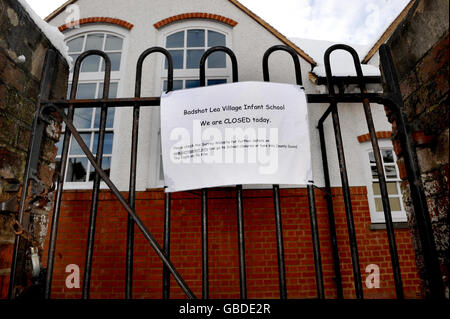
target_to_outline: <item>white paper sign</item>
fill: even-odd
[[[167,192],[172,192],[212,187],[245,184],[282,184],[305,185],[312,177],[310,143],[306,97],[304,91],[300,86],[276,83],[260,82],[239,82],[170,92],[161,96],[161,129],[163,168]]]

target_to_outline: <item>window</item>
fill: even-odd
[[[396,157],[392,148],[380,148],[381,154],[389,199],[392,215],[393,222],[402,222],[406,221],[406,215],[403,204],[400,185],[401,181],[396,163]],[[368,164],[366,161],[366,167],[368,167],[370,171],[368,190],[369,205],[371,210],[371,218],[373,223],[384,223],[385,221],[379,182],[374,154],[372,150],[368,150],[367,153]]]
[[[226,34],[205,28],[190,28],[181,31],[177,31],[166,36],[165,39],[165,46],[172,56],[174,67],[174,90],[197,87],[200,86],[199,75],[199,67],[201,57],[208,48],[216,46],[227,46],[227,39]],[[208,70],[207,75],[207,85],[213,85],[227,83],[226,71],[227,67],[227,60],[225,52],[214,52],[207,58],[206,66]],[[167,90],[167,80],[163,78],[163,90]],[[164,71],[168,69],[168,64],[166,60],[164,63]]]
[[[99,50],[107,53],[111,61],[111,80],[109,94],[109,98],[116,98],[118,94],[124,38],[113,33],[93,31],[72,37],[66,42],[69,49],[69,54],[73,60],[73,64],[80,54],[88,50]],[[76,99],[89,99],[102,98],[103,92],[105,63],[100,56],[90,56],[85,58],[81,66]],[[70,142],[65,180],[67,186],[77,188],[93,181],[95,174],[95,170],[72,135]],[[101,108],[76,108],[74,114],[73,123],[83,140],[95,156],[97,148]],[[109,176],[110,174],[113,150],[115,109],[108,107],[103,153],[102,167]],[[57,160],[61,156],[63,137],[57,144],[58,149]],[[72,64],[69,80],[73,77],[73,68]],[[71,88],[71,83],[69,83],[68,94],[69,99]]]

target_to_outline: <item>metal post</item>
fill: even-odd
[[[171,197],[170,193],[166,193],[164,200],[165,205],[164,228],[164,245],[163,247],[165,255],[168,257],[170,256],[170,230],[171,208]],[[170,299],[170,273],[167,267],[163,264],[163,299]]]
[[[236,188],[237,219],[238,223],[238,235],[239,257],[240,283],[240,299],[247,299],[246,271],[245,252],[244,228],[243,209],[243,204],[242,185],[237,185]]]
[[[50,96],[51,86],[54,81],[57,54],[53,49],[49,49],[46,54],[42,71],[40,87],[39,93],[36,104],[30,143],[28,148],[26,164],[23,180],[22,194],[21,194],[18,213],[18,221],[22,226],[29,185],[30,177],[37,172],[37,167],[40,154],[41,145],[43,132],[45,128],[45,124],[39,120],[39,114],[40,104],[42,100],[46,99]],[[19,248],[21,245],[21,236],[15,236],[11,268],[8,296],[9,300],[15,298],[15,289],[18,260]]]
[[[201,217],[202,239],[202,299],[209,299],[209,280],[208,257],[208,218],[207,193],[207,189],[201,189]]]
[[[279,279],[280,295],[280,299],[287,299],[287,294],[286,281],[285,270],[283,237],[282,228],[281,213],[280,196],[279,185],[273,185],[273,193],[275,213],[276,236],[277,240],[277,253],[278,261]]]
[[[328,217],[331,243],[332,248],[333,262],[335,277],[337,299],[343,299],[343,293],[342,280],[340,268],[339,250],[338,249],[336,230],[334,211],[331,192],[331,186],[329,174],[328,162],[326,148],[324,131],[323,126],[323,120],[327,117],[322,117],[321,122],[320,120],[318,126],[320,139],[321,151],[326,193],[325,192],[325,197],[327,204]],[[329,112],[325,114],[328,116]]]
[[[313,184],[308,184],[307,188],[309,205],[310,219],[312,238],[314,258],[315,269],[316,281],[317,294],[319,299],[325,299],[325,296],[323,280],[322,266],[320,249],[319,230],[318,231],[317,217],[315,201],[314,187]]]

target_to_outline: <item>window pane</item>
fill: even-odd
[[[399,198],[391,198],[389,199],[391,211],[401,211],[401,207],[400,200]]]
[[[177,48],[184,47],[184,31],[181,31],[174,34],[168,36],[166,42],[166,48]]]
[[[173,83],[173,90],[179,90],[183,88],[183,81],[181,80],[174,80]],[[167,91],[168,80],[164,80],[163,85],[163,90],[164,92]]]
[[[383,212],[383,207],[381,198],[375,198],[375,204],[377,213],[378,212]]]
[[[93,109],[91,108],[77,108],[79,109],[75,109],[73,123],[76,128],[79,129],[91,128],[92,119],[92,115]]]
[[[373,151],[369,152],[369,159],[370,163],[377,163],[375,162],[374,153],[372,152]]]
[[[226,46],[225,35],[222,34],[214,31],[208,31],[208,47],[219,46]]]
[[[99,68],[100,58],[99,56],[88,56],[83,60],[81,68],[81,72],[98,72]]]
[[[104,157],[102,160],[102,169],[103,169],[109,178],[110,175],[111,161],[111,157]],[[91,164],[90,168],[89,181],[93,181],[94,179],[95,173],[95,169]]]
[[[394,163],[393,152],[390,150],[383,150],[381,151],[384,163]]]
[[[87,158],[70,158],[68,162],[67,171],[66,181],[69,182],[86,182],[87,166],[88,162]]]
[[[204,30],[188,30],[187,33],[187,47],[204,47],[205,45],[205,34]]]
[[[115,108],[113,107],[109,107],[107,112],[106,127],[107,128],[113,128],[114,124]],[[100,124],[101,109],[99,108],[95,108],[94,123],[94,128],[99,128]]]
[[[203,55],[204,51],[205,50],[187,50],[187,55],[186,68],[189,69],[195,69],[199,68],[201,56]]]
[[[224,84],[228,82],[227,81],[226,79],[209,79],[208,82],[208,86],[220,84]]]
[[[395,182],[390,182],[386,183],[388,194],[389,195],[396,195],[398,194],[397,183]],[[381,195],[381,193],[379,183],[374,183],[372,184],[373,188],[373,191],[374,195]]]
[[[68,50],[68,52],[81,52],[82,50],[84,40],[84,36],[82,36],[67,42]]]
[[[208,62],[207,60],[208,66],[208,68],[225,68],[226,66],[226,54],[223,52],[213,52],[208,58]]]
[[[114,83],[110,83],[110,87],[108,97],[111,98],[115,98],[117,97],[117,93],[118,83],[116,82]],[[103,96],[103,83],[100,83],[99,85],[99,89],[97,93],[97,98],[102,98]]]
[[[385,167],[386,177],[389,178],[395,178],[397,177],[397,173],[395,167],[395,166],[388,165],[386,166]]]
[[[200,85],[200,81],[198,80],[186,80],[186,88],[189,89],[187,88],[192,88],[199,87]]]
[[[379,183],[374,183],[372,184],[373,188],[373,191],[374,195],[379,195],[381,194],[380,191]]]
[[[377,169],[376,166],[371,166],[372,177],[375,179],[379,178],[378,177]]]
[[[106,133],[105,136],[104,141],[104,145],[103,150],[104,154],[112,154],[113,138],[114,134],[112,133]],[[98,133],[95,133],[94,138],[93,144],[93,148],[92,150],[93,154],[96,154],[97,148],[98,137]]]
[[[78,85],[78,88],[76,96],[77,99],[94,99],[95,97],[96,83],[83,83]]]
[[[103,50],[103,46],[104,34],[91,34],[87,36],[85,51],[90,50]]]
[[[390,195],[394,195],[398,194],[398,192],[397,183],[395,182],[389,182],[391,183],[386,183],[387,185],[388,194]]]
[[[174,69],[183,69],[183,50],[169,50],[170,53],[172,57],[174,66]],[[165,61],[165,69],[169,69],[168,68],[167,58]]]
[[[107,35],[106,39],[105,50],[105,51],[116,50],[120,50],[122,49],[123,41],[122,39],[116,36],[111,35]]]
[[[70,155],[83,155],[84,153],[83,151],[76,140],[75,140],[73,136],[72,136],[71,140]],[[91,133],[81,133],[80,136],[81,136],[84,143],[89,147],[90,145],[90,141]]]
[[[111,63],[111,71],[118,71],[120,70],[121,54],[122,53],[108,53],[107,55],[109,56]],[[105,71],[105,63],[102,57],[102,67],[101,71]]]

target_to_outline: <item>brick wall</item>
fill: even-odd
[[[52,45],[16,0],[1,0],[0,5],[0,203],[12,199],[16,207],[21,191],[27,151],[30,141],[32,124],[34,116],[36,101],[38,96],[42,69],[46,52]],[[5,298],[7,294],[10,272],[10,267],[14,238],[10,225],[13,216],[5,213],[0,213],[0,298]],[[46,206],[48,198],[44,198],[24,214],[24,226],[29,225],[30,229],[37,241],[43,243],[47,231],[48,213]],[[38,175],[48,189],[51,185],[54,157],[56,153],[55,142],[56,135],[47,134],[44,139]],[[57,67],[58,73],[52,91],[52,97],[61,98],[65,97],[67,83],[68,69],[67,64],[62,57],[58,57]],[[25,258],[26,246],[21,246],[21,257],[22,262],[19,267],[30,266],[25,264]],[[25,287],[29,284],[26,280],[17,282]],[[17,58],[22,55],[26,58],[24,62]]]
[[[440,263],[442,276],[446,290],[446,297],[449,298],[449,274],[450,262],[449,239],[450,235],[449,214],[449,86],[448,78],[449,72],[449,0],[421,0],[416,2],[404,20],[387,43],[391,50],[398,75],[406,113],[411,127],[426,197]],[[409,222],[412,229],[419,273],[423,271],[422,253],[411,203],[405,174],[403,174],[404,198],[408,213]],[[398,157],[400,170],[404,168],[402,152],[396,133],[396,126],[394,121],[393,126],[393,135],[394,147]],[[423,281],[423,295],[429,294],[427,283]]]
[[[272,190],[244,190],[244,208],[245,240],[248,292],[248,298],[279,298],[277,257]],[[101,191],[98,213],[92,274],[91,298],[124,298],[127,216],[110,191]],[[239,272],[235,194],[233,188],[209,191],[209,252],[210,298],[239,298]],[[281,190],[281,200],[288,294],[288,298],[316,298],[315,277],[307,194],[305,189]],[[64,283],[68,275],[65,271],[67,264],[77,264],[80,268],[80,280],[82,284],[91,195],[91,191],[64,191],[54,269],[52,298],[80,298],[82,289],[68,289]],[[395,293],[386,230],[369,230],[370,219],[366,187],[353,187],[351,191],[364,291],[366,298],[395,298]],[[171,258],[175,266],[197,296],[201,296],[201,223],[199,194],[185,193],[174,193],[172,197],[171,242]],[[136,227],[134,262],[134,298],[162,298],[162,263]],[[345,298],[354,298],[353,279],[344,204],[341,189],[336,187],[333,191],[344,292]],[[139,215],[158,242],[162,244],[163,234],[164,206],[163,194],[159,189],[137,193],[136,208]],[[316,190],[316,197],[326,298],[335,298],[335,291],[326,202],[321,191]],[[409,229],[397,229],[396,237],[406,298],[418,298],[419,284]],[[366,276],[365,269],[368,264],[377,264],[380,268],[380,289],[367,289],[364,284]],[[172,278],[171,285],[171,298],[184,298],[184,294]]]

